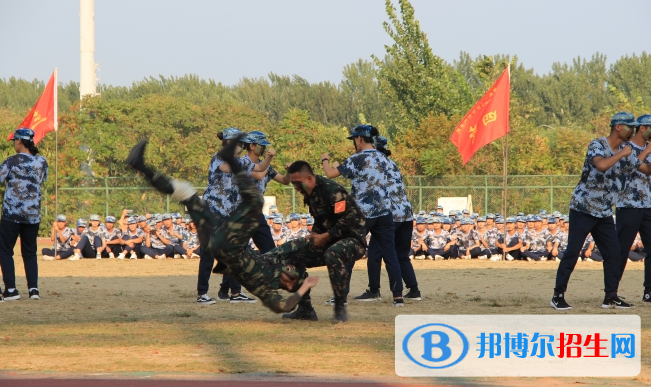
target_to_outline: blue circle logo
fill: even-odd
[[[467,338],[460,330],[449,325],[436,323],[431,323],[420,326],[410,331],[403,340],[402,345],[403,353],[413,362],[424,368],[433,369],[441,369],[450,367],[460,362],[468,354],[469,344]]]

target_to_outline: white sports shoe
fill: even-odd
[[[43,255],[43,256],[42,260],[45,261],[54,261],[55,259],[55,257],[48,255]]]
[[[489,258],[485,255],[480,255],[482,256],[478,256],[478,259],[485,260]]]
[[[197,254],[193,253],[191,256],[191,258],[199,258],[201,257]]]
[[[97,260],[101,259],[101,254],[99,253],[96,254],[96,259],[99,259]]]
[[[586,258],[585,261],[588,262],[594,262],[594,260],[590,258]]]
[[[113,259],[114,257],[115,259],[115,256],[113,252],[110,252],[109,254],[109,258]]]
[[[165,255],[157,255],[156,254],[155,259],[164,259],[166,258]]]
[[[436,260],[443,260],[444,258],[443,256],[439,255],[435,255],[434,258]]]
[[[130,259],[137,259],[137,254],[136,256],[135,252],[132,252],[130,256]]]
[[[184,259],[188,259],[188,256],[185,254],[184,254],[180,256]]]
[[[75,261],[80,259],[80,255],[76,253],[72,255],[69,259],[71,261]]]
[[[125,254],[124,253],[120,253],[117,257],[117,259],[123,259],[125,258]]]
[[[173,259],[181,259],[181,255],[177,254],[174,254]]]
[[[412,256],[411,254],[409,257],[410,260],[413,260],[414,258],[413,254]]]
[[[560,262],[562,260],[560,258],[556,257],[555,260],[556,262]]]
[[[414,259],[419,260],[423,260],[425,259],[425,255],[419,255],[414,257],[416,258]]]
[[[503,260],[502,259],[502,255],[498,254],[493,254],[490,259],[491,261],[495,261],[495,262]]]
[[[144,255],[144,259],[150,259],[148,260],[154,259],[152,257],[146,254]]]
[[[506,256],[506,260],[509,261],[513,261],[514,259],[514,257],[512,255],[508,254]]]

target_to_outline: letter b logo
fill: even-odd
[[[450,341],[449,337],[446,333],[439,331],[430,331],[420,336],[423,338],[424,352],[422,356],[423,359],[433,362],[441,362],[447,360],[451,355],[451,350],[448,345]],[[439,357],[433,357],[433,349],[439,349],[441,353]],[[434,342],[432,336],[436,336],[436,342]]]

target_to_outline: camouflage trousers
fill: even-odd
[[[366,249],[361,242],[354,238],[345,238],[317,247],[309,243],[295,253],[288,256],[286,261],[297,266],[303,265],[307,268],[326,266],[334,295],[336,300],[344,300],[347,293],[346,288],[347,288],[350,275],[345,266],[346,263],[351,263],[356,261],[363,257]]]
[[[222,221],[210,211],[206,203],[195,194],[188,201],[181,202],[186,206],[191,217],[196,225],[201,246],[206,246],[206,252],[227,266],[230,271],[243,264],[241,259],[248,247],[248,242],[258,227],[264,201],[263,196],[250,178],[244,173],[236,173],[235,178],[239,187],[242,200],[226,222]]]

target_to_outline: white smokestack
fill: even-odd
[[[96,64],[94,60],[95,42],[94,9],[94,0],[80,0],[80,99],[87,95],[97,95],[97,90],[96,85],[98,80],[96,76]]]

